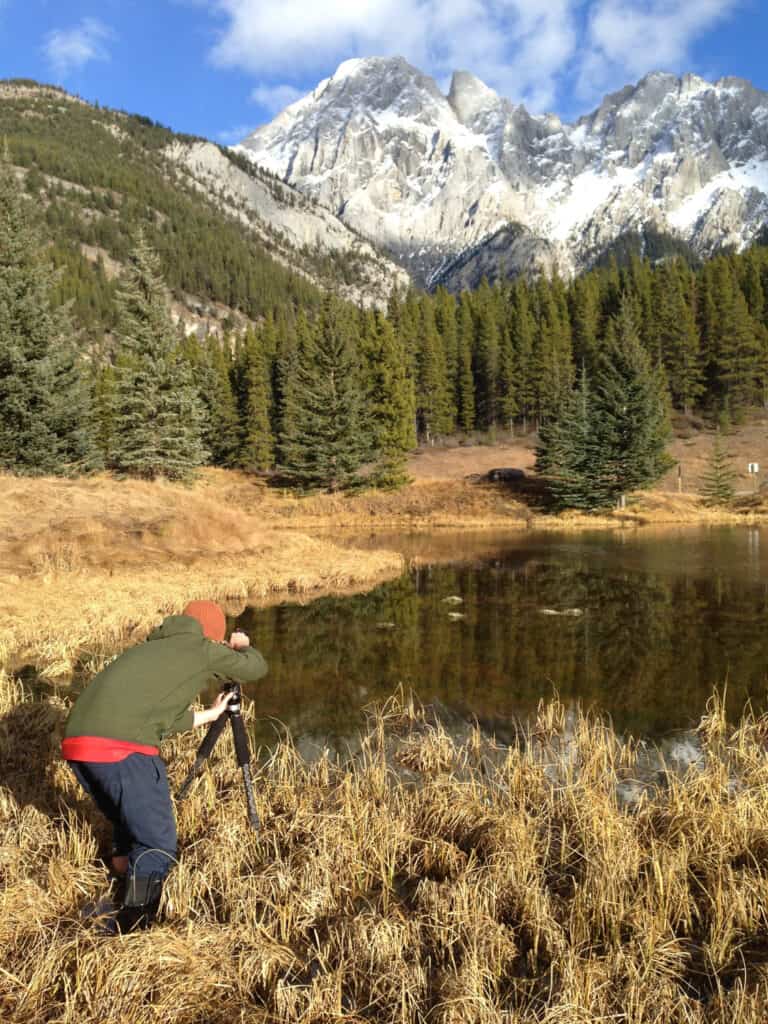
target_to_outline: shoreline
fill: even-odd
[[[399,491],[299,497],[271,490],[260,480],[239,472],[204,470],[199,481],[188,487],[167,482],[119,481],[106,475],[78,480],[0,476],[0,664],[15,671],[29,664],[48,679],[64,679],[74,671],[95,672],[107,654],[144,636],[163,616],[179,610],[189,599],[208,598],[239,606],[360,592],[397,577],[410,563],[401,553],[365,541],[367,535],[379,533],[503,533],[513,536],[534,532],[565,533],[759,525],[768,521],[761,506],[744,513],[709,509],[691,496],[653,492],[638,493],[628,509],[597,516],[580,513],[540,514],[502,486],[445,480],[418,480]],[[357,532],[361,546],[345,542]]]
[[[120,571],[87,568],[71,571],[55,569],[29,579],[0,575],[0,667],[15,671],[31,664],[41,678],[63,681],[79,670],[92,675],[115,650],[139,641],[168,614],[178,613],[190,599],[217,600],[231,613],[249,603],[272,604],[289,598],[366,590],[399,575],[405,568],[404,558],[394,552],[349,550],[299,534],[285,535],[276,531],[274,536],[264,536],[262,551],[242,560],[206,560],[187,567],[178,565],[159,571],[147,566]]]

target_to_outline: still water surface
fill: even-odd
[[[270,674],[251,691],[259,717],[256,740],[270,744],[286,725],[306,753],[324,745],[343,752],[359,731],[364,704],[388,697],[401,683],[425,701],[439,701],[448,711],[477,720],[503,740],[515,719],[532,715],[539,700],[558,692],[562,699],[609,712],[617,729],[653,739],[696,723],[714,687],[726,686],[729,713],[736,718],[749,698],[757,711],[765,709],[768,678],[768,528],[718,528],[705,530],[592,532],[573,534],[499,534],[378,535],[344,539],[348,545],[396,548],[420,564],[401,578],[364,595],[248,610],[237,620],[270,662]]]

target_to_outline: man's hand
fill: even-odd
[[[207,709],[201,712],[194,711],[193,727],[209,724],[218,719],[226,711],[233,692],[225,691],[218,694],[212,705]]]
[[[247,634],[241,631],[236,631],[231,634],[228,644],[233,650],[244,650],[250,647],[250,640]]]

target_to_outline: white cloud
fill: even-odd
[[[580,95],[592,98],[623,75],[628,81],[652,70],[680,70],[689,62],[689,51],[693,42],[735,11],[741,0],[608,0],[598,0],[589,8],[588,49],[581,63],[577,87]]]
[[[218,140],[224,144],[229,145],[233,145],[240,142],[254,132],[259,126],[255,124],[239,124],[227,129],[219,131],[217,135]]]
[[[209,7],[225,17],[224,27],[211,55],[218,65],[244,68],[266,80],[277,75],[300,80],[308,75],[324,76],[339,62],[349,56],[402,55],[427,72],[442,78],[458,67],[473,70],[493,84],[538,106],[554,100],[556,79],[574,49],[577,35],[571,0],[336,0],[326,5],[313,0],[210,0]]]
[[[76,26],[70,29],[57,29],[48,33],[45,39],[43,50],[53,70],[64,78],[71,72],[78,70],[86,64],[94,60],[103,61],[110,59],[106,44],[114,35],[111,29],[96,18],[86,17]]]
[[[574,92],[591,100],[602,90],[614,88],[655,69],[685,70],[692,42],[745,0],[334,0],[326,5],[313,0],[190,0],[203,3],[223,21],[211,58],[220,66],[241,68],[260,77],[253,98],[271,112],[299,97],[298,85],[327,76],[341,60],[354,56],[401,55],[444,84],[453,69],[468,69],[504,94],[539,111],[564,103],[571,106]],[[287,84],[268,85],[276,79]]]
[[[289,84],[281,84],[271,85],[261,84],[252,90],[250,98],[256,104],[271,113],[276,114],[299,99],[304,95],[304,90]]]

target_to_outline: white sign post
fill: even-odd
[[[754,477],[755,483],[754,491],[758,491],[758,482],[759,468],[760,468],[758,463],[750,462],[748,465],[748,473]]]

